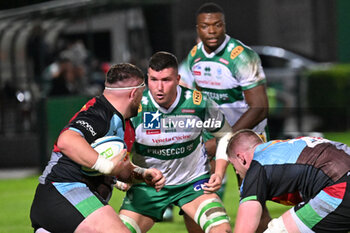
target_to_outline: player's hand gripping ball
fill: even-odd
[[[120,150],[126,149],[126,145],[124,141],[120,138],[116,136],[108,136],[97,139],[91,145],[100,155],[107,159],[111,159],[119,155],[118,162],[124,159],[124,158],[126,154],[122,154],[120,155],[118,154],[122,151]],[[82,166],[82,172],[87,175],[90,176],[95,176],[102,175],[101,173],[93,169]]]

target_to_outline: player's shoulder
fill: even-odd
[[[153,105],[152,101],[150,97],[149,89],[147,88],[145,88],[143,92],[143,93],[139,106],[138,110],[138,114],[142,114],[140,113],[145,110],[148,106]]]
[[[84,119],[92,117],[95,118],[101,118],[105,119],[109,117],[114,114],[115,110],[109,101],[102,95],[100,95],[92,98],[86,102],[78,112],[71,119],[72,122],[76,119],[84,118]]]
[[[190,89],[186,87],[180,86],[182,90],[182,95],[185,100],[185,101],[193,103],[193,104],[198,106],[201,105],[205,105],[206,100],[207,102],[207,97],[200,91],[192,89]]]
[[[226,52],[230,54],[229,55],[230,60],[241,59],[254,58],[254,59],[258,57],[258,54],[252,49],[239,40],[231,37],[228,42],[226,46]]]
[[[199,56],[201,56],[201,49],[203,45],[202,41],[201,43],[200,41],[199,43],[193,46],[188,55],[187,58],[189,62],[193,61],[195,59]]]

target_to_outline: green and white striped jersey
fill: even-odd
[[[227,120],[232,127],[235,123],[248,108],[248,106],[244,98],[243,91],[257,86],[266,83],[265,75],[262,68],[260,59],[257,53],[241,42],[226,35],[224,43],[215,51],[209,54],[205,51],[202,41],[193,47],[187,58],[187,64],[191,71],[195,82],[198,89],[219,104],[220,108],[224,113]],[[265,119],[253,129],[257,132],[264,132],[267,121]]]
[[[153,167],[162,171],[166,179],[166,185],[177,185],[186,183],[202,175],[209,173],[209,165],[202,138],[201,133],[204,128],[210,132],[216,132],[221,130],[224,124],[225,118],[223,114],[218,108],[217,104],[198,91],[179,86],[177,86],[177,96],[175,101],[168,110],[158,105],[153,98],[149,90],[144,91],[138,115],[132,119],[136,136],[133,148],[133,161],[137,166],[148,168]]]

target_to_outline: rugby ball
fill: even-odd
[[[118,155],[121,151],[121,150],[126,149],[126,145],[124,141],[120,137],[114,136],[108,136],[97,139],[91,145],[91,147],[95,149],[100,155],[107,159],[111,159]],[[95,176],[102,175],[101,173],[93,169],[85,167],[82,167],[82,172],[86,175],[91,176]],[[121,155],[118,159],[118,161],[120,161],[124,159],[125,155]]]

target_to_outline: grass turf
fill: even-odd
[[[38,176],[19,179],[0,180],[0,233],[20,233],[33,232],[30,223],[29,215],[30,207],[38,180]],[[229,166],[227,174],[228,174],[228,181],[224,197],[224,203],[231,221],[231,226],[234,226],[234,222],[238,205],[239,195],[235,175],[231,165]],[[176,206],[174,209],[174,222],[168,222],[156,223],[153,228],[148,232],[152,233],[164,232],[179,233],[183,233],[187,232],[183,223],[182,217],[177,214],[179,210]],[[348,145],[350,145],[350,132],[342,132],[340,133],[325,133],[325,138],[346,143]],[[272,202],[268,202],[268,208],[272,217],[277,217],[289,208]],[[119,210],[124,193],[115,189],[110,204],[117,210]]]

